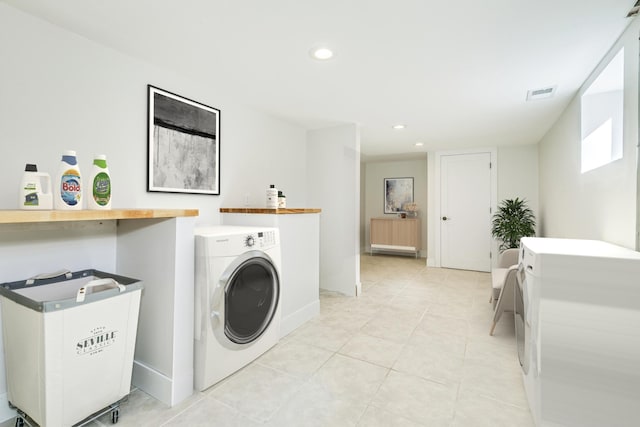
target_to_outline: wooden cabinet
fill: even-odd
[[[380,218],[371,218],[370,227],[370,241],[372,255],[375,250],[388,251],[401,251],[414,252],[417,257],[421,248],[421,223],[419,218],[378,217]]]

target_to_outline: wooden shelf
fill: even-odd
[[[220,213],[235,213],[258,214],[299,214],[320,213],[322,209],[310,208],[283,208],[279,209],[257,208],[220,208]]]
[[[198,209],[113,209],[109,210],[84,210],[74,211],[52,210],[44,210],[40,211],[36,210],[0,210],[0,224],[34,223],[39,222],[91,221],[96,220],[140,219],[168,218],[198,216],[199,212]]]

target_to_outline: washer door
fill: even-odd
[[[262,251],[249,251],[239,256],[229,267],[221,279],[225,292],[225,305],[224,309],[225,325],[225,335],[233,342],[239,344],[248,344],[259,338],[268,327],[273,319],[278,305],[280,288],[278,273],[270,257]]]

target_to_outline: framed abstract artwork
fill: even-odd
[[[414,177],[403,177],[401,178],[384,178],[384,213],[387,214],[400,213],[405,212],[403,208],[405,204],[414,202]]]
[[[148,84],[148,192],[188,193],[220,195],[220,110],[155,87]]]

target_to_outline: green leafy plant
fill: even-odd
[[[502,201],[492,219],[492,233],[493,237],[501,241],[499,248],[501,252],[510,248],[518,248],[521,237],[529,237],[535,235],[535,228],[536,222],[534,213],[527,205],[527,200],[516,198],[514,199],[506,199]]]

